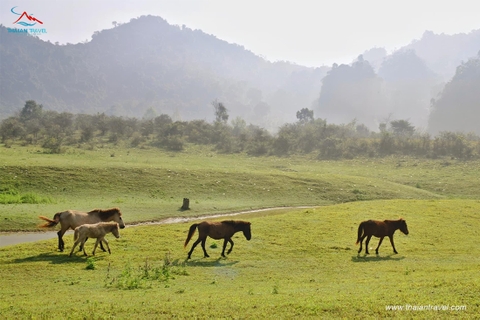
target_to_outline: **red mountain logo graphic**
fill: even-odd
[[[20,16],[17,20],[12,23],[15,24],[19,24],[25,26],[34,26],[37,22],[41,24],[43,24],[43,22],[39,20],[31,15],[30,15],[25,11],[21,14],[18,13],[13,10],[17,7],[13,7],[11,10],[12,13]],[[19,21],[26,16],[26,19],[29,19],[27,20],[34,23],[30,23],[23,21]]]

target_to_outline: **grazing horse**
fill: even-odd
[[[190,259],[195,247],[201,242],[204,253],[204,257],[209,257],[205,248],[206,237],[209,236],[214,239],[224,239],[223,249],[221,256],[225,258],[225,250],[228,242],[232,245],[226,254],[230,254],[235,243],[230,238],[237,232],[242,231],[247,240],[251,240],[251,223],[246,221],[241,221],[227,220],[229,221],[213,222],[205,221],[200,223],[191,225],[187,238],[184,244],[185,248],[198,227],[199,237],[194,243],[188,254],[188,259]]]
[[[407,226],[406,221],[402,219],[397,220],[386,220],[382,221],[370,220],[361,222],[358,229],[358,236],[356,244],[360,243],[360,247],[358,253],[362,252],[362,243],[365,237],[367,238],[365,243],[366,249],[365,248],[366,254],[369,254],[368,249],[368,245],[371,238],[373,236],[379,237],[380,239],[379,243],[376,249],[376,254],[378,254],[378,250],[385,236],[389,237],[394,253],[396,254],[398,253],[395,248],[393,238],[394,232],[398,229],[406,235],[409,233]]]
[[[83,251],[84,255],[87,256],[84,245],[88,237],[97,238],[92,254],[93,256],[99,243],[105,243],[108,249],[109,255],[111,252],[108,242],[105,238],[105,235],[111,232],[116,238],[120,238],[119,231],[119,224],[115,222],[111,221],[112,222],[102,222],[94,224],[84,224],[75,228],[74,235],[74,239],[75,241],[69,256],[73,254],[75,248],[79,243]]]
[[[113,221],[118,223],[121,229],[125,228],[125,225],[122,219],[122,214],[118,208],[105,209],[107,210],[95,209],[89,212],[84,212],[73,210],[69,210],[57,213],[54,215],[53,220],[43,216],[39,216],[40,219],[47,221],[47,222],[39,227],[55,227],[59,222],[61,225],[61,230],[57,232],[58,238],[58,247],[60,251],[64,251],[64,245],[63,236],[66,231],[71,228],[73,230],[77,227],[84,224],[94,224],[100,222],[104,222]],[[105,251],[101,242],[100,243],[102,250]]]

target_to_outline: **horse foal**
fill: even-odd
[[[95,255],[95,251],[99,243],[105,243],[108,249],[109,254],[111,254],[111,251],[109,247],[108,242],[105,238],[105,235],[111,232],[116,238],[119,238],[119,224],[115,222],[101,222],[94,224],[86,224],[76,227],[74,233],[74,240],[75,242],[71,250],[70,255],[71,257],[73,253],[75,248],[79,243],[83,251],[84,255],[87,256],[84,245],[86,240],[89,238],[97,238],[92,254]]]
[[[356,244],[360,243],[360,247],[358,253],[362,252],[362,241],[366,238],[365,246],[366,244],[365,253],[369,255],[368,248],[369,242],[372,236],[380,238],[379,243],[376,249],[376,254],[378,254],[379,247],[382,243],[384,237],[387,236],[389,237],[394,253],[397,254],[394,243],[393,238],[394,233],[398,229],[406,235],[409,233],[407,226],[406,221],[402,219],[397,220],[383,220],[385,221],[370,220],[361,222],[358,228],[358,235]]]

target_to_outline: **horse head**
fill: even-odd
[[[113,235],[117,238],[119,238],[120,237],[119,232],[119,225],[117,222],[112,229],[111,231]]]
[[[242,230],[244,235],[247,240],[250,240],[251,238],[251,223],[249,222],[245,222],[245,224],[243,230]]]
[[[125,225],[122,218],[122,215],[119,209],[117,207],[116,209],[117,212],[116,212],[113,217],[113,221],[117,222],[120,228],[123,229],[125,228]]]
[[[399,222],[399,227],[400,231],[404,233],[406,235],[410,234],[409,233],[407,226],[406,221],[402,219],[399,220],[400,224]]]

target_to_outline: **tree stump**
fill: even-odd
[[[183,200],[183,204],[181,208],[181,210],[187,210],[191,209],[189,207],[189,200],[188,198],[184,198]]]

